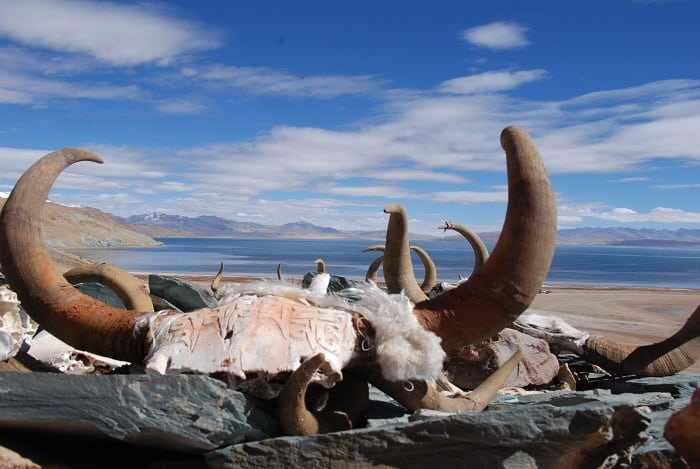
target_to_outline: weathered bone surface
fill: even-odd
[[[146,368],[161,373],[173,372],[226,373],[242,381],[249,377],[262,376],[265,384],[270,377],[296,369],[304,358],[323,353],[327,356],[328,367],[319,371],[316,381],[330,387],[342,378],[342,368],[352,360],[357,336],[352,323],[352,316],[348,311],[312,306],[305,300],[271,296],[246,295],[216,308],[183,314],[162,312],[148,318],[148,327],[153,337],[152,352],[146,359]],[[264,391],[261,397],[271,397],[275,394]]]
[[[542,161],[532,139],[522,130],[510,126],[500,135],[508,166],[509,202],[502,233],[491,257],[467,282],[433,300],[423,301],[415,306],[404,296],[374,295],[370,283],[366,291],[355,290],[343,299],[322,300],[297,295],[293,298],[283,292],[242,292],[232,302],[186,314],[166,312],[144,316],[140,312],[111,307],[78,292],[64,279],[51,260],[42,239],[40,210],[56,177],[66,167],[78,161],[102,162],[99,157],[83,150],[67,149],[47,155],[26,171],[15,186],[0,215],[0,258],[9,283],[29,313],[45,328],[76,348],[137,363],[147,363],[149,369],[160,372],[177,371],[224,374],[255,384],[253,377],[282,378],[300,367],[303,360],[321,354],[334,368],[321,373],[326,384],[338,379],[344,367],[378,365],[382,380],[395,383],[405,380],[422,380],[426,396],[439,395],[439,377],[446,351],[490,337],[511,323],[531,302],[541,285],[553,255],[556,227],[556,209],[553,193]],[[392,216],[387,233],[385,270],[398,249],[408,252],[408,244],[402,236],[394,236]],[[419,398],[420,406],[443,405],[442,399]],[[504,373],[500,369],[488,387],[498,386]],[[421,292],[410,269],[409,285]]]

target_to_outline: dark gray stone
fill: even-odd
[[[357,286],[358,282],[354,280],[349,280],[344,277],[330,274],[330,281],[327,289],[327,293],[337,292],[348,288]],[[310,271],[305,274],[302,280],[302,288],[308,288],[311,284],[315,276],[316,276],[321,272],[314,271]]]
[[[94,436],[97,432],[108,438],[142,446],[192,453],[198,453],[220,447],[279,434],[277,423],[243,394],[230,390],[222,382],[205,376],[191,375],[70,375],[54,373],[27,373],[7,372],[0,374],[0,429],[30,429],[82,436]]]
[[[596,467],[613,460],[630,467],[686,467],[663,436],[663,427],[671,414],[687,404],[700,379],[699,375],[677,375],[671,377],[638,379],[626,387],[618,385],[618,389],[635,392],[615,393],[609,389],[581,391],[563,391],[519,396],[515,404],[507,404],[498,398],[482,413],[459,415],[425,411],[409,413],[378,390],[371,388],[368,428],[330,434],[301,437],[282,437],[239,444],[208,453],[206,457],[213,467],[289,467],[298,466],[323,467],[366,467],[371,466],[400,467],[539,467]],[[608,440],[602,439],[609,427],[615,436]],[[645,380],[653,389],[649,394],[642,391]]]
[[[149,275],[149,289],[151,293],[163,299],[177,307],[181,311],[188,312],[203,308],[214,308],[218,302],[211,292],[195,284],[190,283],[183,280],[167,276],[157,275]]]
[[[104,303],[120,308],[125,308],[124,304],[114,291],[102,284],[95,282],[86,282],[75,286],[78,290],[85,294],[101,301]]]

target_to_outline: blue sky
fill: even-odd
[[[0,192],[8,192],[21,173],[43,154],[65,147],[80,147],[102,155],[106,164],[79,163],[59,177],[50,198],[65,204],[90,206],[122,216],[157,211],[188,216],[209,215],[268,224],[303,221],[339,229],[362,230],[386,229],[385,205],[398,201],[407,208],[411,231],[434,234],[443,217],[481,231],[500,229],[506,209],[505,160],[499,141],[500,130],[513,123],[531,133],[544,157],[557,197],[560,227],[617,226],[677,229],[700,227],[700,63],[698,59],[700,2],[687,0],[521,1],[221,1],[117,2],[66,0],[1,0],[0,11]]]

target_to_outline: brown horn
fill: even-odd
[[[699,305],[683,326],[672,336],[660,342],[648,345],[640,346],[621,344],[599,337],[589,337],[583,345],[583,356],[588,362],[596,364],[611,373],[622,375],[629,374],[643,376],[665,376],[674,374],[694,364],[700,357],[700,307]]]
[[[320,368],[325,360],[324,354],[320,353],[307,359],[289,377],[278,397],[278,414],[282,428],[289,435],[308,435],[346,430],[356,427],[365,419],[364,415],[369,404],[369,393],[367,382],[351,374],[345,373],[345,378],[332,388],[325,408],[313,412],[308,410],[306,404],[306,395],[309,384],[316,370]]]
[[[283,281],[285,280],[282,269],[282,265],[283,264],[279,263],[277,265],[276,271],[278,279],[279,280]]]
[[[424,280],[420,287],[426,293],[430,291],[437,282],[437,270],[434,262],[427,252],[422,248],[418,246],[410,246],[410,249],[414,251],[419,257],[423,263],[424,267]],[[378,268],[384,260],[384,256],[380,256],[373,261],[368,270],[364,279],[374,282],[376,285]],[[363,252],[376,251],[385,251],[385,245],[372,245],[364,249]]]
[[[63,274],[64,278],[69,282],[74,285],[81,283],[94,282],[102,284],[114,291],[115,293],[124,304],[126,309],[148,313],[154,312],[154,307],[149,293],[143,283],[129,273],[115,266],[103,263],[94,263],[83,266],[79,266],[69,270]]]
[[[325,273],[326,271],[326,266],[324,260],[319,258],[320,259],[316,259],[314,262],[317,266],[317,272],[321,273]]]
[[[420,288],[415,277],[412,264],[408,236],[408,222],[406,212],[403,206],[397,202],[384,207],[384,212],[390,214],[386,235],[386,239],[384,255],[383,271],[388,293],[393,294],[403,291],[412,302],[417,303],[428,299],[427,295]]]
[[[211,291],[216,295],[218,291],[221,280],[223,275],[224,269],[224,262],[222,261],[218,270],[211,282],[210,287]]]
[[[542,160],[534,142],[526,132],[516,127],[508,127],[501,133],[501,144],[505,151],[508,171],[508,206],[503,228],[498,241],[491,255],[478,272],[456,288],[448,291],[433,299],[416,304],[414,312],[423,326],[441,336],[443,349],[448,352],[465,345],[482,341],[493,336],[513,322],[532,302],[546,276],[553,256],[556,240],[557,218],[555,197]]]
[[[367,271],[365,276],[365,280],[373,282],[375,284],[377,284],[378,278],[377,274],[380,267],[384,260],[384,256],[383,255],[376,258],[370,265]]]
[[[460,224],[453,223],[443,218],[441,225],[437,228],[445,231],[449,229],[455,231],[463,236],[470,244],[473,250],[475,256],[475,260],[471,275],[475,274],[489,257],[488,249],[477,233],[476,233],[465,226]]]
[[[76,149],[64,149],[44,156],[26,171],[16,184],[0,215],[0,261],[5,275],[11,288],[16,292],[25,310],[48,331],[73,347],[118,359],[142,363],[147,345],[145,331],[137,332],[134,328],[138,314],[134,312],[112,307],[81,293],[68,282],[54,264],[42,239],[41,222],[41,209],[53,183],[63,169],[78,161],[103,162],[100,158],[92,153]]]
[[[479,412],[486,408],[495,395],[522,359],[524,354],[519,349],[512,357],[475,389],[467,394],[457,392],[453,397],[445,393],[454,388],[444,375],[433,381],[390,382],[381,377],[380,373],[372,374],[371,378],[372,384],[395,399],[402,405],[410,410],[427,409],[458,413]]]

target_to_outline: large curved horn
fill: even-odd
[[[557,218],[555,197],[542,160],[534,142],[526,132],[516,127],[508,127],[501,133],[501,144],[505,151],[508,171],[508,206],[503,228],[492,254],[479,271],[465,282],[435,298],[416,304],[414,312],[421,324],[441,337],[444,350],[448,352],[464,345],[479,342],[491,337],[512,323],[530,304],[538,292],[551,264],[556,241]]]
[[[41,224],[41,208],[53,183],[63,169],[78,161],[103,162],[98,156],[86,151],[75,149],[64,149],[44,156],[26,171],[16,184],[0,215],[0,261],[5,275],[11,288],[16,292],[25,310],[48,331],[73,347],[118,359],[136,362],[142,362],[147,346],[145,332],[137,332],[134,328],[138,314],[134,312],[109,306],[81,293],[68,282],[54,264],[42,239]]]
[[[400,203],[394,203],[384,207],[384,212],[390,215],[387,229],[384,256],[383,271],[388,293],[395,294],[404,291],[406,295],[412,302],[417,303],[428,299],[428,297],[419,286],[415,277],[412,264],[408,236],[408,221],[405,209]]]
[[[608,372],[623,375],[630,374],[644,376],[667,376],[680,371],[695,363],[700,357],[700,307],[699,305],[683,326],[672,336],[660,342],[648,345],[640,346],[621,344],[599,337],[588,337],[583,346],[583,357],[588,361],[600,366]]]
[[[418,246],[410,246],[410,249],[414,251],[418,255],[422,262],[424,267],[424,278],[420,287],[423,292],[427,293],[434,287],[437,282],[437,269],[435,263],[427,252],[422,248]],[[366,280],[371,281],[376,284],[377,278],[377,274],[379,267],[384,260],[384,256],[380,256],[371,263],[365,276]],[[373,245],[364,249],[363,252],[376,251],[385,251],[385,245]]]
[[[449,229],[455,231],[463,236],[470,244],[473,250],[475,257],[474,265],[470,276],[477,272],[488,258],[489,256],[488,249],[481,238],[475,232],[463,225],[454,223],[443,218],[441,225],[437,228],[445,231]]]
[[[149,293],[143,283],[129,273],[113,265],[102,263],[94,263],[73,268],[63,274],[64,278],[73,285],[81,283],[93,282],[102,284],[113,290],[125,306],[126,309],[148,313],[154,312],[154,307]]]

